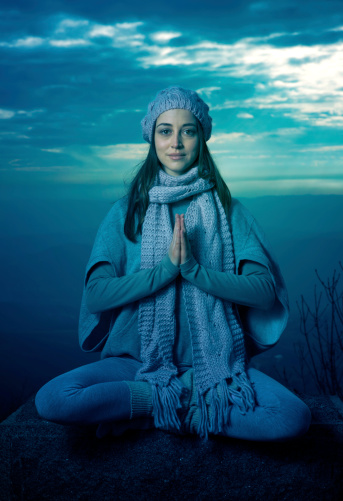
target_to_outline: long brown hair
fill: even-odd
[[[161,166],[157,156],[154,139],[155,126],[154,128],[151,144],[146,158],[142,163],[138,165],[139,170],[131,182],[127,191],[128,203],[126,217],[124,225],[124,234],[132,243],[137,243],[137,235],[142,233],[142,227],[147,209],[149,204],[149,191]],[[198,173],[200,178],[207,179],[215,184],[212,189],[216,189],[220,200],[226,213],[228,219],[231,202],[231,194],[216,165],[207,146],[200,122],[196,118],[200,145],[199,148],[199,154],[195,162],[198,166]],[[137,222],[137,227],[135,228]]]

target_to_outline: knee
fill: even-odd
[[[35,405],[38,413],[41,418],[51,422],[61,423],[65,422],[66,418],[64,414],[65,405],[63,403],[61,396],[62,392],[58,389],[54,383],[54,379],[45,384],[37,393],[35,399]]]
[[[310,426],[312,417],[310,410],[306,404],[301,400],[295,396],[294,397],[285,410],[283,418],[283,425],[280,430],[280,436],[276,439],[282,441],[293,439],[297,438],[305,434],[308,430]]]
[[[40,417],[47,420],[50,420],[50,399],[46,387],[48,385],[44,385],[37,393],[35,397],[35,403],[36,409]]]

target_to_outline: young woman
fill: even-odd
[[[254,218],[238,201],[233,199],[212,158],[206,144],[211,135],[212,123],[208,107],[196,92],[178,87],[170,87],[157,94],[142,122],[143,138],[150,143],[149,153],[132,182],[128,194],[116,202],[100,226],[86,270],[79,326],[80,346],[85,351],[101,351],[101,360],[73,370],[50,381],[36,395],[36,408],[43,418],[60,423],[99,424],[97,435],[120,434],[126,429],[154,427],[177,433],[195,433],[204,438],[216,434],[251,440],[285,440],[299,436],[307,431],[311,418],[309,409],[300,399],[276,381],[248,366],[252,356],[275,345],[286,325],[289,312],[287,294],[283,278],[264,234]]]

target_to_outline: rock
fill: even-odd
[[[337,397],[322,396],[312,397],[302,396],[312,411],[313,421],[308,433],[299,439],[281,443],[269,443],[251,442],[212,436],[207,443],[194,436],[180,436],[157,430],[129,431],[122,436],[99,439],[95,437],[95,427],[81,427],[57,425],[40,419],[35,409],[33,397],[0,425],[0,499],[5,501],[28,500],[70,501],[107,500],[175,500],[180,499],[203,500],[318,500],[322,501],[343,499],[343,414],[342,405]]]

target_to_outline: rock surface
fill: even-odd
[[[241,441],[229,438],[213,437],[205,443],[195,436],[179,436],[157,430],[131,431],[120,437],[96,439],[94,427],[66,427],[41,420],[36,413],[33,397],[0,425],[0,499],[5,501],[54,500],[84,501],[93,500],[172,500],[177,499],[204,500],[321,500],[343,500],[343,410],[341,402],[335,397],[303,397],[312,412],[313,421],[309,431],[304,437],[285,443],[265,443]]]

